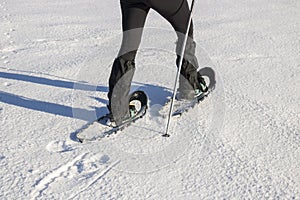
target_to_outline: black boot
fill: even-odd
[[[114,62],[109,80],[109,90],[108,97],[109,101],[108,108],[110,112],[112,120],[118,125],[126,118],[130,117],[129,106],[129,95],[131,84],[133,77],[135,69],[135,65],[134,60],[128,60],[121,56],[116,58]]]
[[[208,88],[205,82],[205,81],[199,72],[197,72],[198,66],[198,62],[196,57],[195,54],[196,43],[191,39],[190,38],[187,42],[184,56],[180,73],[181,74],[179,78],[178,99],[191,99],[196,97],[200,93],[207,92]],[[180,56],[178,54],[176,62],[178,67],[179,67]],[[179,46],[177,46],[177,53],[179,53]]]

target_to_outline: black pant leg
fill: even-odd
[[[122,20],[123,37],[121,47],[117,57],[114,61],[111,72],[109,80],[109,90],[108,95],[109,103],[108,107],[114,118],[117,124],[121,123],[123,118],[129,114],[129,104],[128,106],[130,88],[135,69],[135,65],[134,61],[136,53],[141,41],[142,31],[149,9],[145,4],[137,3],[131,3],[125,0],[121,0]]]
[[[167,0],[163,1],[159,0],[144,0],[152,3],[151,7],[157,11],[161,15],[170,23],[176,32],[178,39],[176,47],[177,60],[176,61],[177,66],[179,66],[180,55],[182,50],[184,40],[187,30],[189,20],[191,13],[187,0]],[[193,39],[193,22],[191,22],[190,28],[188,34],[188,38],[185,49],[184,53],[184,57],[181,70],[181,74],[179,82],[179,89],[181,93],[185,93],[189,94],[191,90],[192,91],[196,89],[202,89],[200,83],[205,83],[203,78],[197,72],[198,67],[198,62],[195,53],[196,44]],[[168,5],[173,5],[169,8]]]

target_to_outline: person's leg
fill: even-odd
[[[178,39],[176,48],[177,58],[176,62],[177,66],[179,65],[180,55],[183,44],[184,38],[186,33],[190,15],[190,11],[189,6],[186,0],[167,0],[163,3],[159,0],[146,0],[151,6],[155,10],[165,18],[173,27],[177,34]],[[193,94],[194,90],[199,89],[202,91],[206,91],[207,89],[205,82],[201,75],[197,71],[198,67],[198,62],[195,53],[196,44],[193,39],[193,22],[190,27],[188,35],[189,37],[186,45],[179,83],[179,92],[182,94],[183,98],[191,98],[190,94],[194,95]],[[169,7],[166,5],[171,5],[173,6]]]
[[[139,3],[132,3],[132,0],[121,0],[122,18],[123,38],[121,47],[118,55],[113,64],[109,80],[109,90],[108,95],[109,103],[108,108],[114,119],[117,125],[121,123],[124,118],[129,116],[129,97],[128,97],[132,80],[134,74],[135,68],[135,64],[134,60],[141,40],[142,33],[142,29],[144,25],[146,17],[148,13],[149,9],[146,5]]]
[[[148,3],[146,4],[156,11],[171,23],[176,32],[181,33],[184,35],[186,33],[188,21],[189,21],[190,11],[189,6],[187,2],[187,0],[143,0]],[[193,22],[189,31],[189,37],[193,38]]]

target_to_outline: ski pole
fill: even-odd
[[[171,104],[169,112],[167,124],[165,132],[162,136],[164,137],[168,137],[170,136],[168,133],[170,125],[172,112],[173,112],[174,104],[176,93],[177,85],[180,74],[181,69],[182,67],[184,54],[188,38],[188,35],[192,20],[192,15],[194,7],[194,4],[195,0],[192,0],[191,9],[188,23],[187,28],[184,39],[181,50],[179,64],[177,74],[175,80],[173,91],[173,95],[172,97]]]

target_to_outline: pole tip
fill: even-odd
[[[170,137],[170,135],[166,133],[161,136],[163,137]]]

